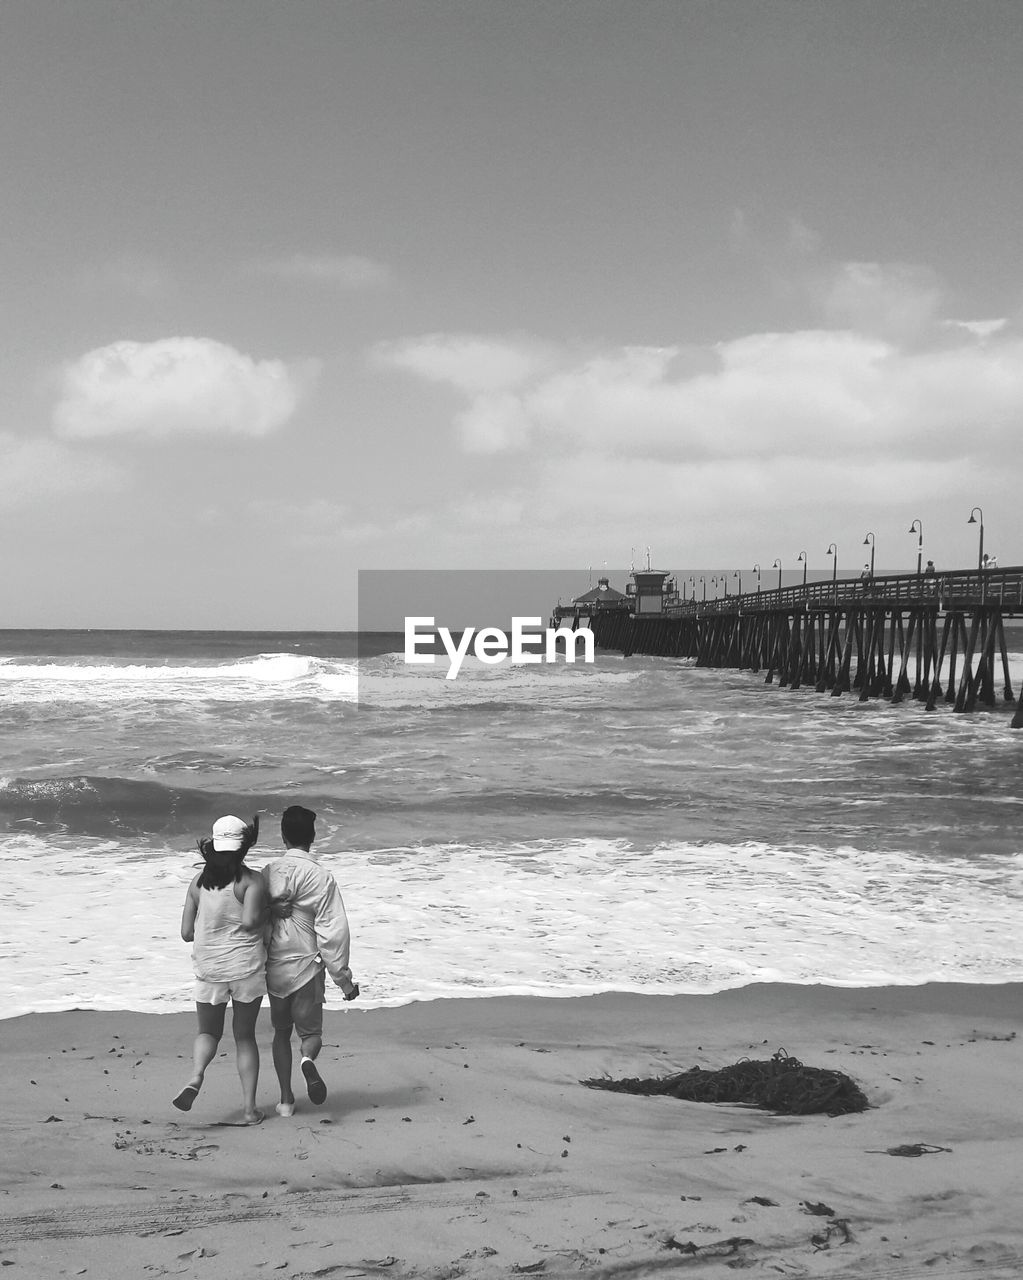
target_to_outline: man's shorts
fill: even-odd
[[[325,995],[325,972],[322,968],[305,984],[285,997],[269,996],[271,1019],[274,1029],[290,1032],[292,1024],[300,1039],[322,1036],[323,1018],[323,1006]]]
[[[237,1003],[250,1003],[260,998],[267,993],[265,970],[261,969],[254,973],[225,982],[213,982],[197,978],[195,984],[195,1002],[216,1005],[226,1004],[230,999]]]

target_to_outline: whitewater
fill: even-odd
[[[5,929],[0,940],[0,1016],[75,1007],[175,1011],[191,1008],[189,949],[177,936],[183,896],[197,863],[196,840],[222,812],[261,817],[261,839],[248,860],[257,867],[280,852],[279,816],[288,803],[303,802],[318,812],[318,849],[342,888],[353,932],[352,966],[367,1008],[445,996],[713,991],[757,981],[872,985],[944,981],[998,982],[1023,979],[1023,860],[1019,840],[1019,750],[1004,712],[970,716],[781,689],[752,674],[702,671],[685,662],[599,654],[594,666],[488,666],[468,658],[457,681],[444,680],[444,667],[409,667],[392,639],[337,634],[7,632],[0,637],[0,853]],[[1011,654],[1014,681],[1023,662]]]

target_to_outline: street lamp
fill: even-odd
[[[870,568],[870,577],[873,578],[874,574],[875,544],[875,536],[873,532],[868,532],[864,540],[863,545],[869,545],[871,549],[869,570]]]
[[[804,566],[803,573],[803,582],[802,584],[805,592],[807,576],[807,554],[805,550],[802,550],[797,557],[797,563],[802,561]]]
[[[740,570],[735,570],[732,576],[738,580],[738,590],[737,595],[742,596],[742,575]]]
[[[706,580],[704,576],[700,576],[699,580],[702,585],[703,583],[703,589],[702,598],[703,602],[706,602]]]
[[[832,542],[826,551],[826,555],[833,556],[833,597],[837,604],[837,545]]]
[[[779,571],[778,586],[778,590],[781,591],[782,581],[782,563],[779,557],[773,564],[771,568],[777,567]]]
[[[914,519],[908,531],[911,535],[914,531],[918,533],[918,544],[917,575],[921,576],[922,554],[922,521],[918,518]]]
[[[757,593],[759,594],[761,590],[761,566],[756,562],[753,567],[753,571],[755,571],[757,575]]]
[[[981,507],[974,507],[967,523],[978,523],[975,513],[979,513],[979,538],[978,561],[978,570],[980,571],[983,566],[983,555],[984,533],[983,513]]]

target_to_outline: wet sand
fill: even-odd
[[[297,1114],[277,1117],[268,1012],[260,1014],[260,1105],[268,1117],[259,1127],[238,1127],[240,1094],[229,1031],[193,1110],[181,1114],[170,1101],[189,1077],[193,1016],[79,1011],[14,1018],[0,1023],[6,1089],[0,1102],[0,1261],[5,1276],[122,1278],[169,1275],[327,1277],[647,1276],[665,1272],[895,1278],[1023,1275],[1023,985],[938,985],[861,990],[763,985],[707,996],[610,995],[568,1000],[512,998],[428,1002],[395,1010],[328,1010],[320,1067],[330,1093],[323,1107],[308,1103],[296,1068]],[[583,1078],[661,1075],[769,1056],[780,1047],[809,1065],[841,1070],[856,1079],[872,1104],[867,1112],[843,1116],[777,1117],[755,1109],[594,1091],[579,1085]]]

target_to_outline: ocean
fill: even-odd
[[[701,670],[684,661],[599,653],[593,665],[487,666],[469,657],[456,680],[444,680],[444,666],[406,666],[397,636],[319,633],[0,631],[0,903],[0,1017],[73,1008],[179,1011],[193,1008],[189,948],[178,937],[182,900],[198,862],[196,843],[220,814],[261,815],[261,836],[248,861],[257,867],[280,853],[279,817],[286,805],[301,802],[319,813],[317,848],[342,887],[353,935],[352,968],[364,994],[355,1009],[469,995],[709,992],[760,981],[853,985],[1023,981],[1022,731],[1011,731],[1008,710],[965,715],[766,686],[762,674]],[[1012,639],[1011,670],[1016,691],[1023,676],[1023,645]]]

